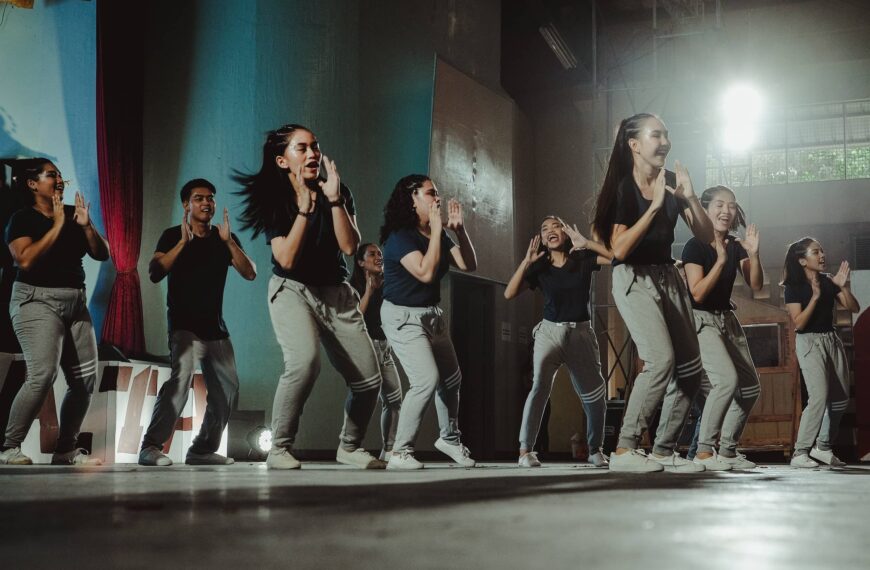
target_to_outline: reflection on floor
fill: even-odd
[[[300,472],[268,472],[262,463],[215,468],[121,466],[83,469],[42,466],[0,468],[0,535],[3,569],[32,568],[258,568],[638,568],[766,569],[771,568],[869,568],[870,560],[866,545],[870,507],[870,467],[800,471],[781,465],[729,473],[626,475],[567,464],[548,464],[544,468],[520,470],[508,464],[490,464],[469,470],[432,463],[423,472],[364,472],[328,463],[307,463]]]

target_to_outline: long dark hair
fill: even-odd
[[[249,174],[235,171],[232,178],[244,187],[237,194],[243,197],[244,209],[240,216],[242,230],[253,229],[252,237],[256,238],[259,234],[278,227],[283,221],[293,218],[298,212],[294,191],[288,176],[289,171],[277,165],[275,158],[284,153],[292,136],[297,130],[312,131],[306,127],[296,124],[287,124],[268,132],[263,147],[261,168],[257,173]]]
[[[368,242],[360,245],[357,250],[354,256],[354,267],[349,282],[356,290],[362,294],[365,290],[366,286],[366,281],[365,270],[359,265],[364,259],[365,255],[369,246],[376,246],[378,245],[372,242]]]
[[[37,181],[44,170],[46,164],[53,164],[50,159],[43,157],[35,157],[33,158],[16,161],[13,166],[11,186],[13,194],[13,201],[16,205],[16,209],[31,206],[35,203],[34,193],[27,184],[28,181]]]
[[[805,236],[790,244],[787,250],[785,260],[783,265],[781,286],[799,286],[807,282],[806,275],[799,261],[799,260],[805,256],[809,248],[810,244],[814,242],[818,243],[818,240],[809,236]]]
[[[621,121],[616,136],[602,188],[598,195],[592,225],[593,229],[608,249],[610,248],[614,221],[616,216],[616,206],[619,184],[625,177],[632,174],[633,168],[633,157],[628,141],[638,136],[642,123],[648,119],[659,117],[648,113],[639,113]]]
[[[717,194],[721,192],[727,192],[736,197],[736,196],[732,190],[726,186],[718,185],[707,189],[703,192],[700,198],[700,202],[705,211],[707,210],[709,205]],[[737,213],[730,229],[734,230],[741,226],[746,228],[746,218],[745,213],[741,206],[737,202],[736,207]]]
[[[419,222],[419,218],[414,207],[412,195],[426,182],[431,180],[428,176],[420,174],[412,174],[399,179],[384,209],[384,222],[380,229],[380,243],[384,243],[391,233],[398,230],[410,228],[416,228]]]

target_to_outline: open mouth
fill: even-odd
[[[315,160],[312,160],[305,164],[305,168],[315,170],[319,168],[319,162]]]
[[[556,234],[550,234],[546,236],[546,242],[549,244],[555,244],[559,242],[560,240],[559,236]]]

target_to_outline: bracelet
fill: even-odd
[[[299,212],[298,210],[298,215],[302,216],[305,218],[310,218],[313,214],[313,212],[303,212],[300,210]]]
[[[342,195],[340,195],[338,199],[335,201],[329,201],[328,203],[330,207],[338,207],[343,206],[346,202],[346,198]]]

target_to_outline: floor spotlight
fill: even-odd
[[[271,448],[272,444],[272,431],[268,428],[262,425],[260,425],[251,430],[246,436],[246,440],[250,446],[252,451],[265,456]]]

